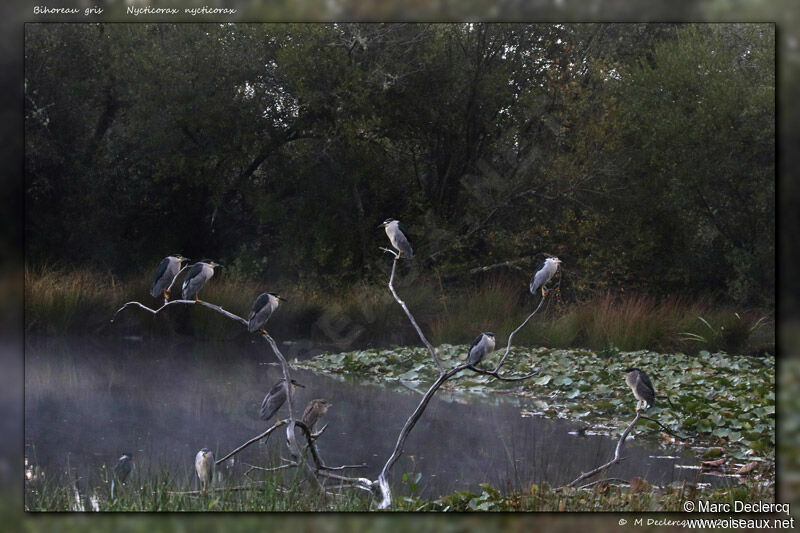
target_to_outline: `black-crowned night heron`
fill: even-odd
[[[468,364],[473,366],[479,363],[489,354],[495,349],[495,335],[491,332],[483,332],[472,342],[467,360]]]
[[[117,482],[124,484],[132,471],[133,465],[132,461],[133,453],[125,452],[119,459],[113,470],[113,476],[111,484],[111,497],[114,498],[116,481]]]
[[[302,416],[301,421],[305,424],[309,431],[313,433],[314,427],[318,421],[327,411],[332,404],[327,399],[312,399],[308,404],[305,409]]]
[[[277,422],[277,413],[280,408],[286,401],[286,394],[285,379],[282,378],[276,382],[267,394],[262,402],[260,409],[260,417],[264,420],[269,420],[272,416],[276,416],[276,424]],[[294,387],[305,387],[292,379],[290,384]]]
[[[406,237],[399,227],[399,221],[389,218],[384,221],[379,227],[384,227],[385,231],[391,242],[392,246],[400,252],[400,255],[410,260],[413,256],[413,250]]]
[[[168,288],[181,269],[182,263],[190,260],[179,254],[175,254],[164,258],[154,272],[151,281],[151,295],[156,298],[161,297],[166,301],[169,297],[170,292]]]
[[[213,482],[215,461],[213,452],[206,448],[202,448],[196,455],[195,462],[195,469],[200,482],[201,492],[204,493],[210,488]]]
[[[274,311],[278,308],[280,301],[287,301],[276,293],[263,293],[256,298],[248,318],[248,328],[249,332],[259,331],[263,334],[268,334],[263,327]]]
[[[184,300],[193,299],[200,301],[197,295],[206,283],[214,274],[214,269],[222,265],[207,259],[203,260],[194,264],[189,270],[184,280],[182,287],[182,295]]]
[[[550,281],[557,271],[559,265],[563,262],[556,257],[548,257],[542,264],[530,283],[530,292],[534,295],[541,288],[543,298],[547,292],[545,288],[545,284]]]
[[[625,381],[631,389],[637,401],[636,411],[640,410],[642,402],[646,403],[648,408],[655,404],[655,391],[651,381],[645,372],[637,368],[629,368],[625,370]]]

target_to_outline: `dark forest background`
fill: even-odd
[[[163,256],[177,251],[194,259],[210,257],[249,278],[329,290],[384,276],[386,235],[375,227],[386,217],[400,218],[417,253],[410,268],[456,285],[470,282],[477,267],[533,271],[547,252],[565,261],[564,292],[576,300],[599,290],[623,288],[653,294],[703,295],[740,306],[774,307],[775,293],[775,32],[772,24],[480,24],[27,24],[25,34],[26,257],[29,265],[107,271],[124,278],[149,272]]]

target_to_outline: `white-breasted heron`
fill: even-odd
[[[215,462],[213,452],[206,448],[202,448],[196,455],[195,460],[195,470],[200,482],[201,492],[206,493],[213,483]]]
[[[495,335],[491,332],[483,332],[471,343],[469,354],[467,359],[467,363],[472,366],[476,365],[495,349]]]
[[[545,286],[556,273],[562,261],[556,257],[548,257],[542,264],[535,274],[530,283],[530,290],[531,294],[535,295],[537,291],[541,288],[543,298],[547,292]]]
[[[260,409],[260,417],[264,420],[269,420],[275,414],[277,423],[277,413],[280,408],[286,401],[286,394],[285,379],[281,378],[272,387],[263,400]],[[292,379],[291,386],[304,388],[304,386]]]
[[[400,256],[410,259],[413,257],[413,250],[409,242],[399,226],[399,221],[389,218],[384,221],[379,227],[384,227],[386,233],[389,238],[392,245],[400,254]]]
[[[169,298],[170,292],[168,288],[181,269],[182,263],[190,260],[179,254],[175,254],[166,257],[162,260],[154,272],[151,281],[151,290],[150,294],[155,298],[162,297],[166,302]]]
[[[250,333],[258,331],[263,334],[267,334],[264,325],[279,305],[280,301],[286,301],[286,299],[275,293],[263,293],[257,297],[253,305],[250,313],[248,317],[248,329]]]
[[[182,287],[182,295],[184,300],[193,299],[199,301],[198,293],[204,286],[207,282],[214,274],[214,269],[223,266],[209,259],[205,259],[194,264],[189,270],[184,280]]]
[[[647,407],[652,407],[655,403],[655,391],[651,381],[645,372],[637,368],[629,368],[625,370],[625,380],[627,384],[631,389],[637,401],[636,411],[639,411],[643,402],[646,403]]]

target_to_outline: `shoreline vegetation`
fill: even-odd
[[[26,481],[26,512],[93,511],[135,511],[152,512],[175,511],[285,512],[359,512],[374,511],[375,502],[367,495],[351,491],[329,493],[324,497],[303,490],[302,483],[297,480],[286,482],[273,475],[247,486],[224,485],[206,495],[186,494],[186,484],[165,473],[135,486],[123,487],[118,498],[110,499],[106,487],[93,487],[94,491],[88,494],[67,485],[58,485],[52,480]],[[700,496],[700,490],[692,483],[678,482],[661,487],[653,486],[641,478],[633,478],[629,484],[619,480],[610,480],[581,490],[552,488],[546,485],[531,485],[526,492],[505,493],[487,484],[474,491],[460,491],[434,499],[421,498],[415,494],[420,476],[409,473],[402,478],[409,494],[396,499],[389,511],[466,512],[470,511],[525,512],[592,512],[603,511],[626,512],[681,512],[683,502]],[[716,504],[732,504],[742,502],[774,501],[774,485],[767,486],[753,477],[740,485],[702,490],[702,500]]]
[[[602,292],[575,302],[565,302],[559,294],[549,297],[539,316],[515,336],[516,345],[556,348],[584,348],[598,351],[641,350],[695,354],[705,351],[745,355],[775,355],[775,324],[772,310],[740,309],[726,305],[717,306],[711,298],[659,297],[640,294]],[[108,321],[122,302],[137,300],[148,303],[148,278],[121,281],[109,273],[97,273],[86,270],[61,270],[42,267],[25,270],[25,332],[29,335],[157,335],[168,327],[170,334],[182,333],[207,340],[232,340],[241,334],[240,329],[201,311],[194,313],[191,321],[181,320],[185,308],[155,321],[145,314],[130,310],[114,325]],[[288,301],[270,321],[270,328],[282,342],[310,341],[333,351],[418,343],[418,337],[381,283],[359,284],[337,290],[323,291],[314,288],[280,289]],[[419,279],[398,285],[398,290],[415,311],[422,328],[434,344],[467,344],[478,330],[510,331],[538,302],[516,278],[490,277],[466,287],[442,289],[436,280]],[[236,273],[224,272],[205,287],[202,297],[236,314],[246,315],[255,295],[265,291],[265,286]]]

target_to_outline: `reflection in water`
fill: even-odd
[[[273,355],[261,343],[234,344],[131,342],[97,345],[84,342],[29,342],[26,352],[25,401],[26,457],[50,477],[82,481],[88,486],[100,486],[123,451],[134,452],[135,466],[130,483],[134,484],[163,471],[185,488],[195,487],[193,460],[198,450],[207,447],[219,457],[269,427],[258,415],[262,397],[281,375]],[[456,490],[477,490],[480,483],[489,483],[504,490],[526,490],[531,483],[559,486],[612,458],[616,442],[604,437],[572,435],[575,425],[564,421],[520,417],[521,410],[532,406],[495,395],[487,397],[441,393],[436,396],[406,442],[405,454],[393,468],[391,478],[402,493],[402,473],[421,472],[420,495],[431,499]],[[394,446],[400,429],[419,401],[420,394],[300,371],[294,376],[307,387],[295,391],[297,417],[312,398],[327,398],[333,404],[318,425],[330,424],[318,443],[324,459],[328,465],[367,464],[352,474],[375,479]],[[676,464],[697,464],[691,456],[678,457],[679,451],[639,447],[633,440],[626,447],[626,460],[608,471],[608,476],[628,479],[639,475],[658,485],[680,480],[698,481],[698,471],[676,468]],[[220,468],[232,483],[241,483],[245,463],[276,467],[288,455],[282,434],[250,447],[236,457],[236,465]]]

